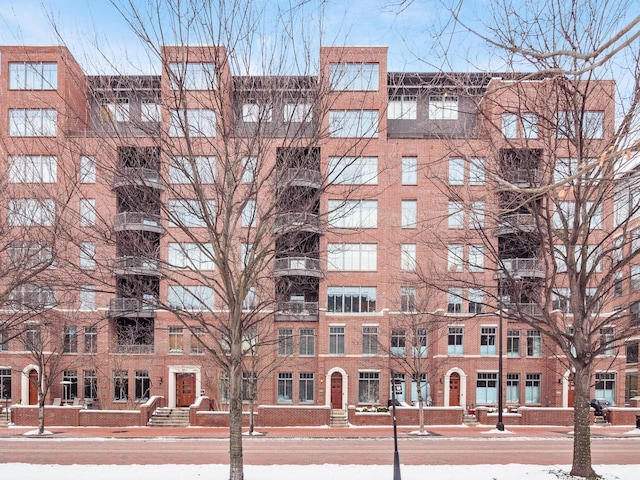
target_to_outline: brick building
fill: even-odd
[[[205,342],[225,342],[205,328],[225,313],[211,287],[199,283],[200,271],[215,271],[200,238],[175,223],[206,229],[204,216],[190,202],[195,193],[177,197],[189,171],[205,186],[229,171],[214,150],[231,138],[247,143],[258,135],[269,140],[258,154],[237,153],[250,168],[256,162],[281,180],[279,195],[288,200],[272,215],[275,249],[261,287],[261,313],[279,359],[259,380],[258,404],[329,405],[333,407],[387,405],[392,370],[403,387],[399,400],[415,404],[419,389],[434,406],[497,405],[499,343],[504,347],[505,405],[572,406],[571,374],[560,351],[534,327],[505,317],[502,339],[496,298],[506,298],[502,280],[523,280],[503,311],[546,308],[535,296],[536,285],[545,282],[550,263],[535,240],[527,204],[545,201],[538,196],[515,207],[507,185],[540,186],[560,169],[547,166],[549,126],[537,119],[550,108],[553,82],[542,76],[478,73],[457,74],[388,72],[386,47],[322,47],[318,75],[303,77],[233,77],[223,47],[164,47],[161,76],[86,76],[65,47],[0,47],[0,131],[6,210],[2,212],[7,256],[11,247],[46,262],[48,241],[57,241],[55,263],[7,295],[0,361],[1,380],[7,397],[28,405],[36,402],[33,386],[39,367],[26,345],[24,326],[53,329],[59,338],[61,366],[49,398],[81,398],[103,408],[124,408],[155,395],[166,396],[169,406],[187,406],[203,394],[223,409],[227,401],[226,376],[206,353]],[[603,149],[614,130],[613,82],[601,81],[587,108],[596,143]],[[625,399],[624,353],[612,348],[597,370],[594,395],[604,395],[622,405]],[[251,212],[238,227],[244,233],[242,262],[258,232]],[[613,221],[613,201],[605,201],[599,228],[604,238]],[[47,221],[43,199],[55,204],[56,221]],[[245,298],[248,311],[256,306],[253,289]],[[564,313],[561,294],[549,308]],[[51,311],[57,312],[57,323],[42,320]],[[200,311],[201,315],[181,316],[180,311]],[[29,315],[15,316],[26,304]]]

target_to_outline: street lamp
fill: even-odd
[[[391,371],[391,381],[392,403],[393,432],[394,438],[394,471],[393,480],[401,480],[400,465],[398,449],[397,436],[396,405],[396,390],[398,390],[398,393],[402,393],[402,385],[399,379],[396,381],[396,376],[394,371]]]
[[[503,287],[502,278],[499,281],[499,293],[498,297],[499,317],[498,342],[499,345],[498,350],[498,418],[496,428],[499,431],[504,431],[503,414]]]

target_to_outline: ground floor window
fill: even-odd
[[[83,374],[84,380],[84,400],[97,400],[97,378],[95,370],[84,370]]]
[[[379,372],[359,372],[359,382],[358,399],[359,403],[375,404],[379,404]]]
[[[516,404],[520,403],[520,374],[516,373],[508,373],[506,381],[506,403]]]
[[[64,370],[62,376],[63,398],[64,401],[72,400],[78,396],[78,379],[77,370]]]
[[[638,372],[627,372],[626,376],[625,391],[625,402],[627,405],[632,397],[638,396]]]
[[[601,372],[595,374],[595,398],[601,398],[605,399],[609,401],[613,404],[615,404],[616,375],[614,372]]]
[[[127,401],[129,396],[128,391],[129,387],[128,376],[128,372],[125,370],[115,370],[113,374],[114,396],[114,401]]]
[[[476,404],[492,404],[497,403],[497,373],[487,372],[478,372],[477,376],[476,395]]]
[[[541,374],[526,374],[525,395],[525,404],[537,404],[541,403]]]
[[[277,387],[278,393],[278,403],[287,403],[292,402],[293,398],[293,374],[290,372],[278,372],[278,383]]]
[[[137,370],[135,373],[135,400],[145,400],[149,399],[150,386],[150,379],[148,371],[141,371]]]
[[[242,375],[242,400],[245,401],[255,400],[257,393],[257,373],[253,372],[248,372],[244,371]]]
[[[220,398],[222,402],[228,402],[229,400],[229,379],[226,373],[224,373],[220,375]]]
[[[12,394],[11,391],[11,369],[3,368],[0,371],[0,398],[5,399],[10,399]]]
[[[413,372],[412,376],[411,391],[411,400],[414,405],[417,405],[419,401],[418,392],[420,391],[422,397],[423,405],[428,406],[431,404],[431,400],[428,394],[427,377],[425,373],[418,374]]]
[[[299,373],[299,403],[314,403],[314,373]]]

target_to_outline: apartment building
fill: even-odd
[[[570,159],[561,142],[549,153],[549,138],[563,139],[544,122],[553,103],[553,78],[526,74],[388,72],[386,47],[322,47],[319,72],[312,76],[252,77],[233,76],[223,47],[164,47],[161,76],[86,76],[65,47],[0,47],[0,132],[6,208],[3,215],[5,254],[46,261],[55,237],[55,262],[13,288],[6,274],[5,326],[0,333],[0,379],[6,399],[34,405],[39,368],[33,345],[43,347],[44,329],[55,330],[44,350],[61,361],[48,398],[79,399],[102,409],[126,408],[160,394],[173,406],[187,406],[204,394],[223,410],[228,402],[228,379],[206,346],[224,355],[226,333],[216,327],[233,303],[216,295],[215,283],[224,275],[211,256],[226,254],[230,271],[254,260],[262,220],[269,219],[273,242],[254,287],[245,292],[243,309],[260,313],[259,334],[272,366],[257,373],[246,360],[246,398],[256,374],[258,404],[356,406],[387,405],[393,371],[400,401],[416,404],[419,392],[429,405],[468,407],[497,405],[499,353],[503,352],[505,406],[572,406],[572,375],[562,351],[538,329],[518,320],[512,312],[533,316],[544,307],[570,319],[570,294],[558,289],[551,305],[538,297],[553,265],[537,236],[532,210],[546,203],[545,195],[525,193],[573,172],[548,163],[550,157]],[[624,370],[638,344],[630,342],[625,353],[613,348],[602,356],[592,393],[623,405],[629,376]],[[225,221],[218,184],[233,170],[225,158],[242,158],[243,172],[230,179],[236,191],[245,191],[241,215],[225,248],[208,238],[212,223]],[[591,138],[604,150],[614,125],[613,82],[602,81],[587,110]],[[613,224],[613,201],[606,200],[598,227],[603,239]],[[273,187],[254,190],[255,176],[277,179]],[[224,158],[219,153],[230,144],[238,149]],[[247,357],[253,352],[251,335],[247,335]]]

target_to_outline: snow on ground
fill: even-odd
[[[66,480],[70,478],[90,478],[94,480],[111,480],[118,478],[129,480],[173,480],[177,478],[181,480],[199,480],[203,479],[222,480],[228,477],[229,470],[227,465],[40,465],[11,463],[0,465],[3,478]],[[568,476],[569,466],[509,465],[424,466],[401,466],[401,475],[403,480],[423,480],[427,478],[437,480],[457,480],[468,478],[475,480],[563,480],[578,479]],[[374,466],[352,465],[284,465],[262,466],[246,465],[245,470],[245,480],[313,480],[366,478],[368,480],[388,480],[393,477],[393,469],[392,465]],[[638,478],[638,465],[599,465],[594,467],[597,473],[601,474],[604,480],[634,480]]]

